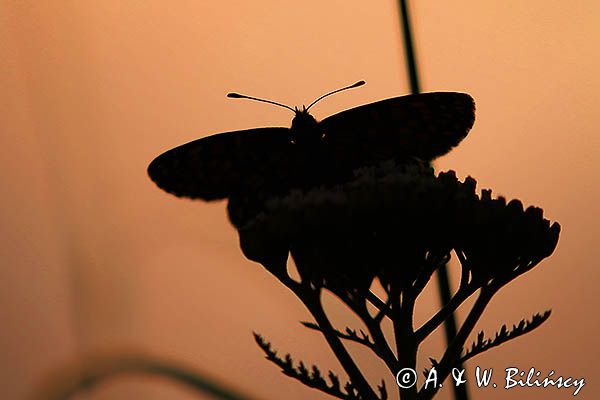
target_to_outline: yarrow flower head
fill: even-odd
[[[355,179],[345,184],[292,192],[286,196],[270,200],[259,215],[243,226],[238,227],[242,248],[247,257],[282,273],[289,251],[294,259],[301,277],[317,286],[344,288],[350,291],[368,289],[376,276],[384,285],[397,284],[407,288],[425,273],[430,275],[438,264],[454,249],[473,279],[482,285],[507,281],[528,270],[553,252],[558,240],[560,225],[545,220],[541,209],[532,206],[525,210],[520,201],[514,200],[508,203],[501,197],[493,199],[488,189],[477,195],[475,180],[470,177],[461,182],[452,171],[435,176],[432,170],[415,164],[399,166],[391,162],[357,171]]]

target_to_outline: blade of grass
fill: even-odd
[[[405,55],[410,86],[412,95],[420,93],[420,85],[416,58],[413,43],[413,39],[407,0],[399,0],[400,21],[403,33]],[[437,277],[441,303],[441,307],[445,306],[450,300],[451,296],[451,290],[447,267],[444,265],[438,269]],[[457,327],[455,315],[453,313],[444,323],[447,343],[449,346],[457,333]],[[466,384],[458,386],[453,385],[454,391],[454,396],[456,400],[468,400],[468,394]],[[464,368],[461,364],[458,368]]]
[[[164,377],[185,385],[198,392],[211,395],[216,399],[227,400],[250,400],[257,399],[242,394],[235,390],[201,373],[189,368],[170,362],[153,358],[145,355],[131,355],[129,356],[98,356],[88,357],[82,362],[55,372],[41,385],[31,398],[31,400],[65,400],[73,397],[80,392],[91,389],[100,384],[105,383],[108,379],[117,377],[126,374],[149,374]]]

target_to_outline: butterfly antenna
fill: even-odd
[[[323,95],[318,98],[311,103],[310,104],[306,109],[307,111],[316,103],[324,98],[339,92],[342,91],[354,88],[361,86],[365,84],[365,83],[366,82],[361,80],[353,84],[333,91]]]
[[[272,101],[258,98],[232,92],[227,94],[227,97],[232,98],[237,98],[248,99],[271,104],[286,108],[292,111],[292,112],[296,112],[294,109],[286,105]]]

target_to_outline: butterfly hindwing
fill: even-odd
[[[215,200],[229,197],[239,192],[244,187],[249,187],[253,181],[279,172],[286,160],[289,141],[289,128],[273,127],[271,128],[260,128],[223,133],[196,140],[167,151],[154,159],[148,167],[148,175],[160,188],[179,197],[199,198],[205,200]]]
[[[466,136],[474,123],[475,115],[475,107],[473,99],[468,94],[451,92],[433,92],[392,98],[346,110],[325,119],[319,123],[325,132],[326,142],[334,149],[346,152],[348,156],[371,160],[402,157],[416,157],[424,161],[430,161],[448,152]]]

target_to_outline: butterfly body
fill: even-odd
[[[466,136],[474,122],[474,101],[468,94],[449,92],[435,92],[392,98],[346,110],[317,122],[306,107],[291,109],[295,114],[290,128],[268,127],[223,133],[196,140],[163,153],[153,160],[148,168],[149,177],[162,189],[177,196],[209,201],[226,198],[235,203],[249,201],[258,204],[269,196],[285,193],[294,188],[340,183],[351,178],[354,169],[377,164],[390,158],[401,162],[415,158],[427,162],[446,153]],[[234,224],[241,221],[230,215]]]

